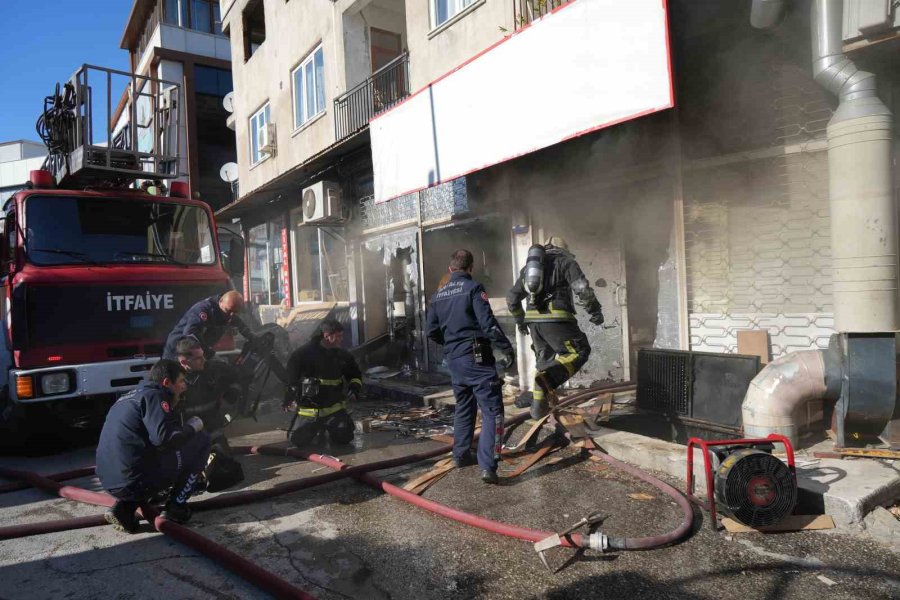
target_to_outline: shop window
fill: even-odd
[[[248,232],[249,282],[250,299],[255,303],[262,305],[276,305],[282,303],[284,288],[283,259],[281,234],[282,220],[278,219],[252,228]]]
[[[292,228],[292,264],[294,284],[294,296],[297,302],[315,302],[319,301],[336,302],[349,302],[349,284],[346,243],[338,230],[302,225],[302,214],[298,209],[291,213]]]

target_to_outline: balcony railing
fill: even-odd
[[[367,126],[371,118],[393,106],[409,95],[408,54],[404,53],[374,73],[364,81],[334,100],[336,141],[340,141],[361,130]]]
[[[569,0],[513,0],[514,6],[515,28],[519,29],[529,24],[534,20],[542,17],[549,13],[556,8],[571,1]]]

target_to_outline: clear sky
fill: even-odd
[[[43,108],[43,98],[52,93],[57,82],[64,82],[84,63],[114,68],[127,71],[129,67],[128,54],[119,45],[133,0],[0,0],[0,142],[22,139],[39,141],[35,128],[35,122]]]

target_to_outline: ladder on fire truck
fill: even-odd
[[[54,94],[46,97],[43,112],[36,124],[37,132],[50,152],[42,168],[52,173],[58,187],[76,189],[92,186],[129,186],[143,180],[161,180],[179,177],[182,118],[181,95],[182,86],[174,82],[117,70],[84,64],[80,67],[66,83],[57,85]],[[114,105],[114,97],[121,98]]]

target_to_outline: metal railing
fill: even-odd
[[[563,4],[567,4],[570,0],[513,0],[514,12],[514,23],[517,30],[528,25],[534,20],[544,16]]]
[[[337,142],[365,128],[373,117],[393,106],[409,95],[408,53],[404,53],[374,73],[364,81],[334,100],[335,116],[335,132]]]

